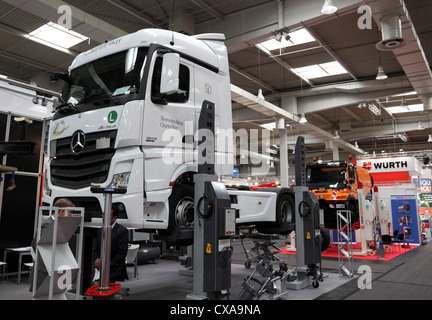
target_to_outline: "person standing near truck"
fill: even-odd
[[[119,205],[113,204],[111,214],[111,248],[110,271],[110,283],[121,281],[128,279],[125,260],[128,249],[128,230],[123,226],[117,222],[119,211]],[[94,266],[99,272],[101,267],[101,257],[100,259],[102,243],[102,228],[98,230],[96,238],[97,243],[96,244]]]

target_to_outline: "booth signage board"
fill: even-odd
[[[418,200],[418,204],[419,214],[426,215],[432,215],[432,193],[419,193],[418,195],[417,193]]]
[[[409,172],[412,175],[417,175],[421,173],[421,163],[414,157],[393,157],[391,158],[381,158],[361,159],[357,159],[357,165],[362,167],[366,167],[369,171],[369,173]]]
[[[420,216],[421,215],[432,215],[432,186],[431,179],[414,179],[413,181],[417,188],[417,203]]]
[[[237,168],[233,168],[233,172],[232,177],[239,177],[239,169]]]
[[[432,192],[432,188],[431,179],[413,179],[413,181],[417,188],[419,193],[430,193]]]
[[[391,198],[392,218],[393,226],[393,231],[398,230],[399,234],[404,233],[405,235],[405,242],[409,244],[420,244],[419,225],[418,216],[417,212],[416,203],[416,195],[392,195]]]

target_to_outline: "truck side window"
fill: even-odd
[[[164,102],[185,103],[189,100],[190,77],[190,73],[189,68],[184,65],[180,65],[179,80],[180,80],[179,89],[176,93],[169,95],[162,95],[160,92],[160,87],[162,64],[162,57],[157,57],[155,63],[152,81],[151,93],[152,101],[155,103],[159,103],[163,100]]]
[[[353,168],[351,167],[349,167],[348,170],[348,174],[350,183],[354,183],[355,181],[355,173]]]

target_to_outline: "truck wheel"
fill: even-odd
[[[295,221],[295,217],[294,202],[291,196],[287,194],[282,194],[278,200],[277,202],[276,209],[276,222],[279,227],[283,226],[285,222],[292,223],[296,222]]]
[[[330,245],[330,237],[329,233],[327,229],[323,227],[320,227],[320,232],[322,240],[321,243],[321,252],[325,252]]]
[[[350,202],[348,205],[348,208],[351,212],[351,221],[352,225],[358,221],[359,217],[359,212],[358,212],[356,204],[354,202]]]
[[[181,184],[175,186],[169,199],[169,223],[167,231],[170,235],[177,227],[192,227],[194,220],[194,186],[187,184]]]

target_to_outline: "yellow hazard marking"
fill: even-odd
[[[306,239],[310,240],[311,238],[311,234],[308,232],[307,231]]]
[[[212,246],[209,242],[206,247],[206,252],[207,254],[211,254],[212,252]]]

